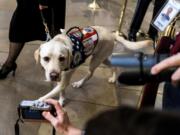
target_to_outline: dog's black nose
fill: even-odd
[[[58,79],[59,75],[59,73],[55,72],[51,72],[50,74],[50,78],[52,81],[56,81]]]

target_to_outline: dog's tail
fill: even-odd
[[[153,41],[151,40],[138,41],[136,42],[129,41],[125,39],[121,36],[120,37],[117,31],[115,34],[114,32],[115,37],[115,40],[123,44],[123,46],[130,50],[136,50],[145,48],[151,45],[153,45]]]

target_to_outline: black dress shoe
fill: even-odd
[[[0,70],[0,79],[5,79],[10,72],[12,72],[12,75],[15,76],[15,72],[17,67],[17,64],[15,63],[13,63],[12,66],[9,66],[4,64]]]
[[[129,42],[130,41],[136,42],[136,36],[129,35],[128,38]]]

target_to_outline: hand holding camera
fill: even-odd
[[[34,100],[36,101],[24,100],[20,103],[19,107],[21,115],[24,120],[44,120],[46,119],[42,116],[42,112],[45,111],[47,111],[51,113],[51,114],[55,116],[56,115],[55,110],[55,109],[52,104],[47,103],[42,101]]]
[[[52,115],[49,111],[45,111],[43,112],[43,116],[51,123],[58,133],[61,133],[65,135],[82,135],[82,131],[79,129],[75,127],[70,123],[69,118],[66,112],[60,105],[58,101],[52,99],[48,99],[44,102],[46,102],[54,106],[56,111],[57,116],[56,117]]]

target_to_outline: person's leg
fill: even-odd
[[[136,41],[136,34],[138,31],[141,25],[145,15],[148,7],[151,1],[152,0],[138,0],[137,3],[135,11],[130,27],[128,35],[128,39],[131,41]]]
[[[5,79],[8,74],[12,71],[15,73],[16,68],[17,66],[15,62],[21,51],[24,46],[24,43],[20,43],[10,42],[9,51],[9,53],[7,59],[0,70],[0,79]]]
[[[155,0],[153,12],[152,21],[154,18],[154,16],[155,18],[157,14],[162,7],[166,1],[167,0]],[[157,38],[158,32],[154,27],[150,24],[149,30],[148,31],[149,37],[153,39],[154,40]]]
[[[54,36],[62,32],[60,32],[60,29],[64,29],[65,28],[65,24],[66,10],[66,0],[54,0],[52,3],[53,19],[53,23],[52,21],[53,26],[52,33],[53,33],[52,35]]]
[[[9,53],[7,59],[8,60],[6,60],[4,65],[10,66],[14,63],[15,63],[16,60],[24,46],[24,43],[18,43],[10,42],[9,49]]]
[[[47,7],[45,9],[44,7],[41,11],[44,18],[48,26],[50,36],[53,38],[56,35],[61,33],[60,30],[60,29],[64,29],[65,28],[65,24],[66,8],[66,0],[40,0],[40,5],[45,6]]]

